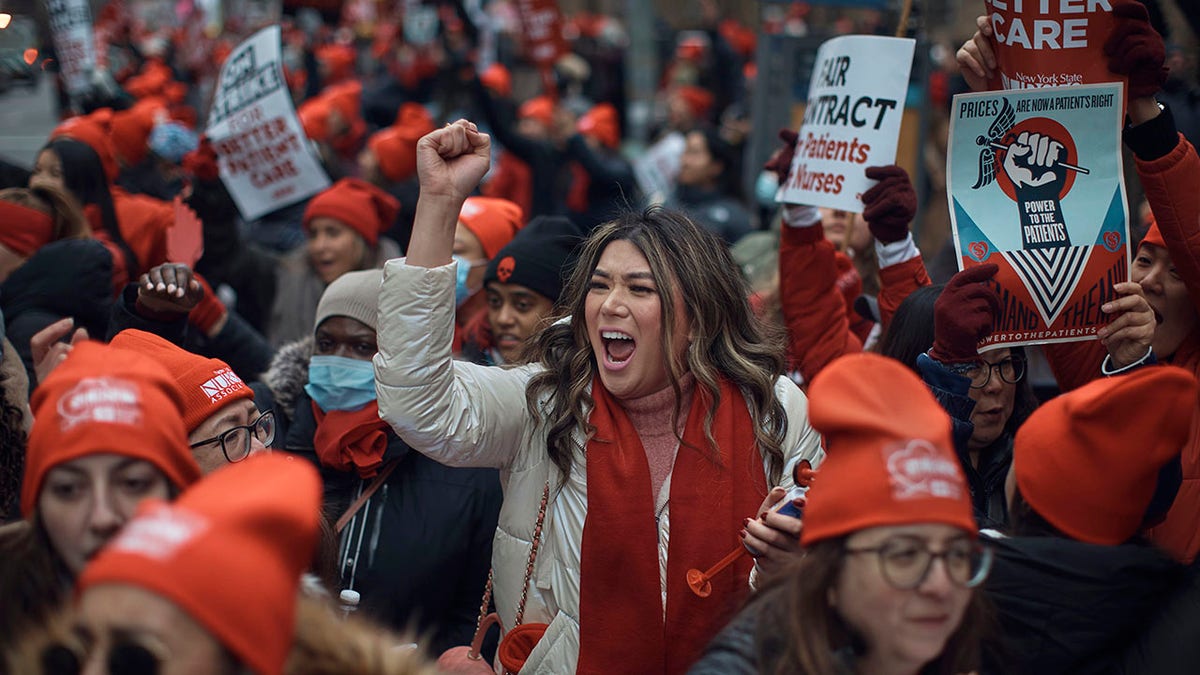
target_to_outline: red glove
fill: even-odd
[[[935,360],[945,364],[973,362],[979,360],[978,343],[992,333],[995,320],[1000,312],[1000,301],[996,290],[986,282],[994,277],[999,267],[993,263],[969,268],[958,273],[949,281],[934,305],[934,345],[928,355]]]
[[[895,165],[867,167],[866,178],[880,181],[861,196],[864,204],[863,216],[875,238],[884,244],[888,244],[903,240],[907,237],[909,225],[915,216],[917,204],[916,195],[908,175],[904,169]]]
[[[1161,89],[1167,78],[1168,70],[1165,66],[1165,46],[1162,38],[1150,24],[1146,7],[1136,0],[1130,0],[1113,4],[1113,15],[1117,22],[1102,51],[1108,58],[1108,68],[1113,74],[1129,76],[1128,98],[1132,99],[1152,96]]]
[[[227,310],[206,280],[199,273],[194,273],[194,277],[200,284],[204,291],[203,297],[188,314],[188,319],[191,324],[201,330],[205,335],[209,335],[212,328],[227,314]]]
[[[781,186],[785,183],[790,172],[798,141],[798,134],[793,130],[785,128],[779,130],[778,135],[784,145],[776,150],[763,166],[764,170],[775,172],[778,177],[778,181]]]

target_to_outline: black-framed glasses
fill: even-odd
[[[943,551],[935,552],[929,548],[926,541],[918,537],[903,536],[889,539],[876,547],[856,549],[845,549],[845,554],[877,554],[882,575],[889,585],[898,590],[912,590],[917,588],[927,579],[935,559],[941,559],[948,576],[953,583],[963,588],[975,588],[985,580],[992,566],[993,552],[991,548],[977,541],[961,540],[951,542]]]
[[[970,388],[977,389],[985,388],[991,380],[993,372],[997,373],[1001,380],[1008,384],[1016,384],[1024,377],[1026,369],[1026,362],[1024,358],[1018,355],[1012,355],[997,363],[991,364],[982,361],[962,374],[970,380]]]
[[[251,425],[236,426],[212,438],[191,444],[191,449],[210,444],[219,443],[226,460],[232,464],[244,460],[250,453],[252,435],[258,439],[263,445],[269,447],[275,437],[275,421],[273,410],[262,413]]]

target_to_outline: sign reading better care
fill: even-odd
[[[862,212],[861,194],[875,182],[864,177],[867,166],[894,164],[915,44],[912,39],[863,36],[844,36],[827,41],[819,49],[808,95],[807,104],[789,180],[781,186],[776,198],[781,202],[815,205],[855,212]]]
[[[262,29],[241,43],[229,56],[221,70],[206,132],[218,155],[220,175],[245,220],[253,220],[267,213],[307,198],[329,186],[329,179],[312,153],[292,103],[283,75],[281,61],[280,28],[276,25]]]

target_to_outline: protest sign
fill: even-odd
[[[1087,340],[1109,320],[1099,308],[1114,297],[1113,284],[1128,280],[1129,257],[1127,208],[1120,149],[1123,84],[1105,84],[959,95],[954,97],[947,159],[948,191],[959,269],[987,263],[997,264],[1002,309],[993,333],[980,348]]]
[[[1122,81],[1121,77],[1109,73],[1102,49],[1115,24],[1111,11],[1112,0],[985,0],[985,8],[995,34],[997,65],[996,75],[989,84],[990,89],[1015,89]]]
[[[556,0],[518,0],[516,4],[522,26],[527,57],[534,63],[542,67],[549,67],[561,56],[567,52],[567,45],[562,30],[563,26],[562,17]]]
[[[776,198],[782,202],[808,204],[856,212],[864,210],[860,195],[874,183],[865,177],[866,166],[894,164],[903,109],[907,91],[915,43],[912,39],[863,36],[845,36],[826,41],[818,51],[790,177],[780,188]]]
[[[217,153],[220,176],[245,219],[250,220],[308,197],[328,187],[329,180],[312,152],[296,114],[282,73],[280,27],[276,25],[262,29],[241,43],[230,55],[221,69],[206,133]]]
[[[50,31],[57,55],[59,71],[69,94],[76,99],[83,96],[89,87],[90,76],[96,65],[96,59],[91,11],[87,0],[48,0],[47,6]]]

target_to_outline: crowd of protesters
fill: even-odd
[[[1127,280],[1109,288],[1105,325],[1093,341],[979,350],[1003,319],[994,264],[941,273],[945,238],[926,232],[943,220],[900,165],[869,166],[861,214],[775,200],[774,187],[788,181],[798,135],[784,129],[749,198],[742,191],[757,33],[701,2],[701,29],[666,36],[650,142],[675,160],[647,181],[626,136],[626,30],[617,18],[586,13],[565,18],[566,54],[532,69],[512,3],[437,6],[435,36],[417,40],[401,16],[344,16],[335,30],[307,16],[283,21],[284,74],[310,149],[332,181],[323,192],[255,219],[244,219],[219,172],[221,147],[201,133],[205,93],[235,41],[197,28],[151,33],[119,1],[96,16],[101,68],[88,95],[63,96],[64,114],[28,171],[5,166],[0,208],[0,673],[778,673],[829,674],[1190,673],[1200,657],[1200,154],[1200,96],[1186,69],[1187,53],[1162,39],[1157,3],[1113,0],[1116,27],[1102,48],[1110,73],[1127,79],[1124,143],[1145,196]],[[992,23],[986,17],[927,83],[932,106],[945,115],[951,90],[984,91],[997,65]],[[801,2],[773,8],[761,30],[806,35],[812,8]],[[830,33],[881,32],[879,13],[864,13]],[[196,222],[203,253],[180,261],[180,232]]]

